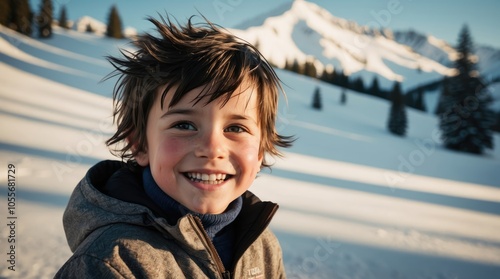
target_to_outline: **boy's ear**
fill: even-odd
[[[258,163],[258,167],[261,168],[262,168],[262,163],[265,155],[263,151],[261,152],[259,152]]]
[[[145,167],[149,165],[149,159],[147,151],[139,151],[141,152],[137,152],[137,154],[133,156],[135,160],[140,166]],[[133,143],[131,147],[133,153],[135,153],[138,148],[137,147],[137,143]],[[130,143],[130,138],[128,138],[127,139]]]
[[[148,153],[146,152],[141,152],[143,151],[139,152],[134,156],[134,157],[136,161],[140,166],[145,167],[149,165],[149,160]]]

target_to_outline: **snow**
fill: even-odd
[[[261,199],[279,202],[280,208],[271,225],[281,242],[288,278],[475,278],[500,278],[500,134],[493,135],[496,148],[481,156],[453,152],[442,148],[435,116],[408,109],[409,131],[405,138],[392,136],[385,129],[389,108],[387,101],[347,91],[347,104],[340,105],[341,88],[278,69],[278,74],[285,84],[288,100],[279,104],[277,129],[281,133],[298,137],[294,146],[286,151],[284,159],[276,159],[272,171],[263,170],[251,188]],[[8,163],[16,165],[16,217],[16,271],[8,270],[6,238],[9,234],[9,226],[1,225],[0,264],[0,278],[52,278],[56,271],[71,255],[65,239],[61,218],[70,193],[89,167],[100,160],[113,158],[103,143],[113,132],[110,97],[112,85],[98,81],[113,69],[104,62],[103,55],[116,53],[116,47],[127,47],[126,42],[68,30],[55,29],[54,39],[46,40],[29,39],[0,28],[0,130],[0,163],[6,171]],[[1,219],[7,221],[7,175],[0,177]],[[311,110],[312,95],[317,86],[321,89],[323,111]]]

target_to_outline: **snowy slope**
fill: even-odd
[[[280,102],[278,129],[280,133],[296,135],[298,139],[293,148],[286,150],[284,159],[277,159],[272,172],[263,171],[250,189],[263,199],[276,201],[282,206],[271,224],[283,247],[284,259],[289,278],[450,278],[500,278],[500,162],[500,135],[495,135],[495,148],[482,157],[443,150],[437,135],[437,118],[409,109],[409,129],[407,138],[394,137],[387,133],[385,127],[389,105],[385,101],[349,92],[346,106],[339,105],[341,89],[284,71],[278,71],[288,95],[288,104]],[[98,83],[111,69],[102,56],[116,53],[116,47],[127,47],[126,41],[111,40],[92,35],[56,29],[54,38],[41,41],[20,36],[0,27],[0,129],[0,165],[15,164],[18,171],[17,178],[17,264],[15,272],[10,271],[4,256],[0,262],[0,278],[50,278],[71,254],[66,243],[61,222],[62,213],[71,191],[92,164],[103,159],[112,158],[103,143],[113,130],[111,122],[111,82]],[[311,111],[312,94],[316,86],[320,86],[324,107],[323,111]],[[0,255],[6,255],[5,237],[9,234],[7,226],[1,226]],[[3,175],[1,182],[0,198],[3,205],[7,198],[6,179]],[[0,215],[5,221],[7,212],[3,209]]]

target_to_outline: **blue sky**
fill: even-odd
[[[500,15],[500,0],[485,0],[481,1],[465,0],[356,0],[349,1],[332,0],[309,0],[327,9],[335,16],[355,21],[360,25],[382,26],[394,30],[402,30],[413,29],[427,34],[431,34],[452,44],[456,44],[458,34],[463,24],[467,23],[475,43],[488,45],[500,48]],[[59,12],[59,8],[62,4],[66,5],[69,18],[73,20],[85,15],[93,17],[105,23],[111,6],[116,3],[124,25],[134,27],[140,31],[150,30],[151,26],[144,18],[149,15],[156,16],[158,12],[163,14],[167,12],[182,22],[189,16],[200,12],[212,21],[226,27],[232,27],[255,16],[292,0],[183,0],[179,1],[155,0],[129,1],[121,0],[53,0],[55,11],[54,15],[57,19]],[[32,7],[36,12],[42,0],[31,0]]]

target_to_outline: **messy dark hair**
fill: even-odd
[[[168,91],[175,88],[169,107],[174,106],[190,91],[201,86],[205,89],[192,101],[198,102],[207,97],[206,104],[221,98],[223,107],[243,82],[248,80],[258,91],[258,115],[261,132],[260,155],[282,156],[277,147],[289,147],[294,140],[290,137],[279,135],[275,128],[277,114],[279,91],[283,92],[280,81],[274,70],[255,47],[218,26],[205,19],[204,23],[194,24],[191,17],[185,26],[177,26],[168,18],[160,17],[160,21],[150,17],[147,19],[155,25],[159,36],[148,33],[138,36],[133,43],[137,51],[121,51],[122,57],[108,57],[109,61],[116,69],[111,76],[120,76],[113,91],[114,111],[114,120],[117,125],[117,132],[106,142],[108,146],[121,143],[122,147],[111,150],[125,161],[130,161],[138,154],[147,150],[146,128],[149,114],[160,87],[167,85],[161,94],[161,107]],[[263,168],[271,166],[264,159],[262,163]]]

